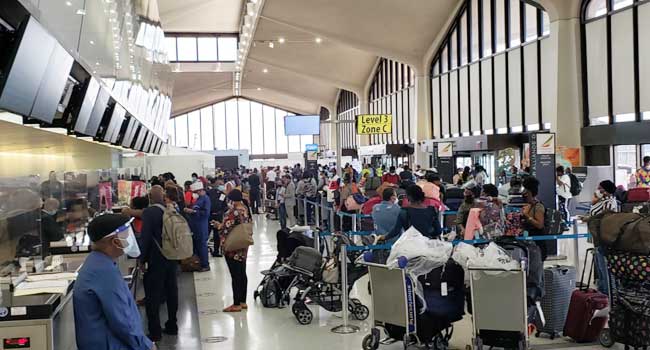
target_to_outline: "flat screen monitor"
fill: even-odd
[[[98,129],[106,111],[110,97],[109,93],[105,88],[100,88],[87,125],[84,134],[92,137],[96,136]]]
[[[6,78],[2,83],[0,98],[0,108],[25,116],[30,115],[44,76],[50,62],[50,58],[57,41],[31,16],[20,28],[17,32],[18,37],[15,52],[10,54],[11,58],[2,73]]]
[[[129,123],[126,130],[124,134],[122,145],[124,147],[130,148],[131,144],[132,144],[133,136],[138,126],[137,121],[134,117],[130,116]]]
[[[60,44],[56,43],[50,57],[49,64],[40,85],[39,90],[30,115],[31,117],[47,123],[52,123],[65,90],[71,70],[74,61],[72,57]]]
[[[78,114],[74,128],[74,131],[80,133],[85,134],[96,102],[100,87],[99,82],[94,78],[90,78],[88,82],[87,86],[81,106]]]
[[[298,135],[316,135],[320,134],[320,116],[316,115],[302,116],[297,116],[287,115],[284,120],[285,122],[285,136]]]
[[[121,127],[124,121],[124,117],[126,112],[124,108],[118,103],[115,104],[109,125],[103,139],[105,141],[113,143],[117,138]]]

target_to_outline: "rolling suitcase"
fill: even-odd
[[[538,329],[536,336],[542,333],[549,334],[552,339],[563,332],[571,298],[572,292],[574,291],[576,283],[576,269],[572,266],[555,266],[544,269],[544,288],[545,292],[541,302],[545,320],[545,325]]]
[[[595,251],[589,248],[585,257],[585,264],[579,286],[572,294],[564,328],[564,335],[573,338],[577,343],[592,342],[598,339],[600,334],[607,322],[607,317],[592,318],[597,311],[606,308],[609,304],[607,296],[589,287],[591,281],[593,265],[593,259],[589,269],[589,276],[586,284],[584,284],[584,274],[587,267],[587,262],[589,253]]]
[[[627,195],[627,201],[628,203],[632,202],[636,203],[641,202],[649,202],[650,200],[650,188],[645,188],[641,187],[639,188],[635,188],[628,190]]]

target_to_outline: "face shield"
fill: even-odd
[[[119,227],[112,233],[106,236],[107,237],[115,236],[120,242],[120,247],[124,252],[128,256],[134,258],[139,257],[141,253],[135,237],[135,235],[131,223],[134,219],[132,218],[123,225]]]

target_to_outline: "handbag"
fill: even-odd
[[[242,223],[235,226],[231,231],[226,238],[224,243],[223,248],[225,252],[230,252],[242,249],[248,248],[249,246],[254,244],[253,237],[253,223]]]
[[[330,257],[324,264],[322,272],[322,279],[324,282],[334,284],[339,282],[339,273],[338,262],[335,257]]]

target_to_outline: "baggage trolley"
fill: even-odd
[[[373,327],[370,334],[364,337],[362,344],[362,349],[367,350],[377,350],[381,342],[385,344],[385,340],[380,340],[380,327],[385,329],[387,324],[402,327],[406,330],[403,339],[405,349],[411,344],[413,339],[419,344],[420,342],[416,335],[417,327],[417,322],[416,317],[417,313],[414,288],[413,283],[403,269],[390,269],[385,265],[361,261],[360,264],[368,266],[372,295],[372,302],[374,322],[372,323]]]
[[[529,336],[528,327],[528,314],[525,263],[522,262],[522,268],[514,270],[508,270],[491,268],[469,267],[473,315],[472,319],[473,329],[473,341],[474,349],[483,349],[483,346],[522,350],[528,349]]]

